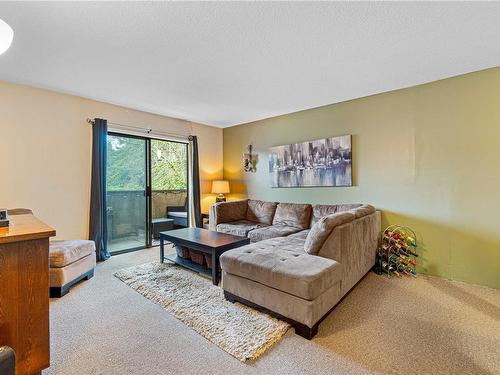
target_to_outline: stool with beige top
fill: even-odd
[[[61,297],[68,293],[70,288],[78,282],[84,279],[88,280],[93,277],[96,263],[95,244],[93,241],[85,240],[55,240],[50,242],[49,253],[49,262],[50,268],[49,272],[50,286],[50,297]]]

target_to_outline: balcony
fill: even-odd
[[[146,211],[146,201],[145,192],[141,190],[125,190],[121,191],[107,191],[108,248],[110,252],[116,252],[128,249],[144,247],[146,243],[147,230],[145,213]],[[167,217],[167,207],[174,206],[184,206],[187,195],[187,190],[154,190],[152,193],[152,219]]]

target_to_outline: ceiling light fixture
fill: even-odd
[[[4,53],[10,46],[12,42],[14,33],[13,30],[7,23],[0,19],[0,55]]]

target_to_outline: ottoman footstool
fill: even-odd
[[[50,242],[49,253],[49,261],[50,297],[61,297],[68,293],[71,286],[84,279],[89,279],[93,277],[96,263],[95,249],[95,245],[93,241],[83,240],[56,240]]]

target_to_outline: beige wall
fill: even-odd
[[[149,126],[158,130],[180,133],[186,133],[190,131],[199,138],[199,146],[200,172],[203,192],[209,192],[210,180],[222,177],[222,130],[217,128],[147,113],[73,96],[0,81],[0,207],[28,207],[33,209],[38,216],[56,229],[59,238],[87,238],[88,226],[90,190],[91,146],[91,127],[85,120],[89,118],[101,117],[114,122],[142,126]],[[203,194],[202,199],[203,211],[208,210],[207,205],[214,199],[212,195]]]
[[[224,176],[231,181],[232,199],[245,196],[269,200],[320,203],[341,203],[362,202],[371,203],[383,212],[383,225],[398,223],[410,226],[417,231],[421,245],[420,270],[429,274],[500,288],[500,67],[419,86],[318,108],[224,129]],[[349,188],[269,188],[267,149],[272,146],[344,134],[353,134],[353,170],[354,186]],[[253,144],[259,158],[256,173],[243,173],[241,166],[241,156],[249,142]]]

